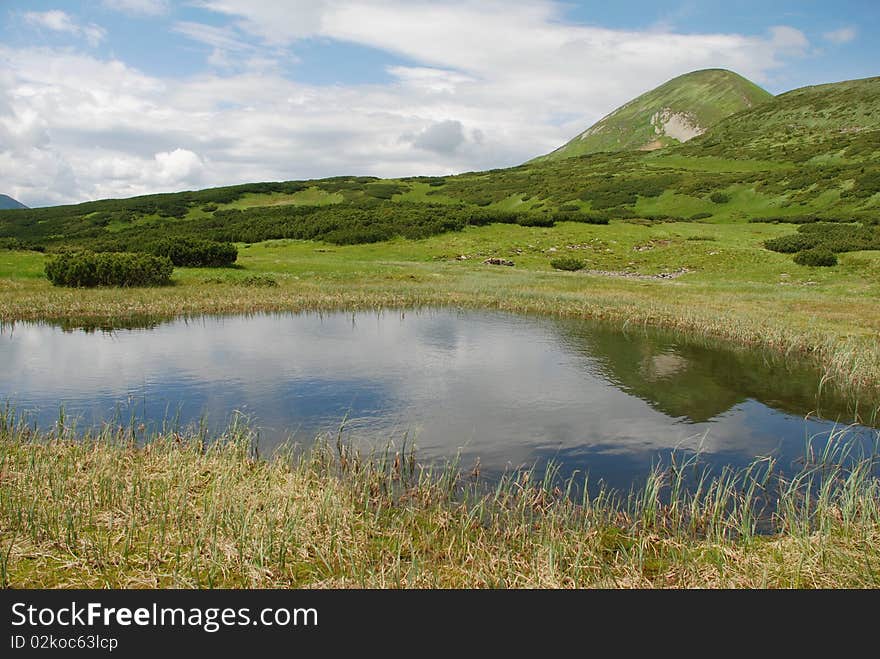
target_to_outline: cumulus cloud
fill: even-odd
[[[787,51],[799,54],[804,53],[809,46],[809,41],[802,31],[789,26],[776,26],[771,28],[770,32],[772,41],[772,45],[783,51]]]
[[[429,126],[416,135],[412,136],[404,136],[404,141],[409,141],[417,148],[441,154],[451,154],[466,140],[461,122],[456,120],[447,120]]]
[[[57,10],[52,10],[44,12],[25,12],[23,16],[25,21],[33,26],[57,32],[65,33],[84,38],[90,45],[95,46],[103,40],[106,35],[106,31],[96,24],[80,25],[69,15],[63,11]]]
[[[640,32],[566,23],[553,2],[343,0],[279,3],[267,0],[201,0],[200,7],[214,10],[226,25],[177,21],[174,30],[208,47],[205,72],[184,78],[150,76],[119,61],[65,50],[0,47],[0,175],[7,193],[29,205],[54,203],[259,180],[279,180],[353,174],[385,176],[438,175],[517,164],[555,148],[616,107],[647,90],[689,70],[712,67],[730,68],[760,83],[768,80],[785,62],[808,48],[806,37],[794,28],[778,25],[763,35],[674,33],[669,27]],[[274,64],[277,56],[292,61],[291,49],[303,38],[350,43],[392,53],[408,63],[388,67],[389,83],[309,85]]]
[[[189,150],[177,148],[173,151],[156,153],[154,157],[156,165],[156,176],[159,182],[177,185],[184,183],[197,183],[201,177],[204,167],[202,160],[197,154]]]
[[[842,44],[852,42],[857,38],[858,34],[857,30],[852,27],[845,27],[836,30],[824,33],[823,37],[825,40],[835,44]]]
[[[167,14],[170,8],[168,0],[104,0],[103,5],[107,8],[132,15],[153,16],[157,16]]]

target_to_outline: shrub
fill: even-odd
[[[518,216],[516,223],[521,226],[532,227],[550,227],[554,226],[555,222],[554,218],[545,215],[541,215],[534,213],[529,213]]]
[[[401,194],[406,192],[406,188],[398,184],[390,183],[370,183],[364,187],[365,194],[378,199],[389,200],[396,194]]]
[[[712,213],[704,212],[700,212],[690,216],[690,220],[695,221],[705,219],[712,217]]]
[[[15,238],[0,238],[0,249],[13,250],[22,250],[26,248],[23,242]]]
[[[555,258],[550,261],[550,265],[556,270],[571,271],[577,271],[583,269],[586,265],[584,261],[570,256],[564,256]]]
[[[136,251],[144,251],[154,255],[168,257],[175,266],[188,267],[221,267],[228,266],[236,261],[238,253],[237,247],[232,243],[193,239],[167,239],[148,244]]]
[[[169,283],[173,265],[170,259],[143,253],[96,253],[83,251],[61,253],[48,260],[45,267],[47,277],[53,285],[75,287],[112,286],[155,286]]]
[[[278,283],[276,279],[269,275],[249,275],[234,281],[238,285],[250,287],[277,287]]]
[[[719,192],[714,192],[710,197],[710,201],[716,204],[727,204],[730,200],[730,196],[727,194]]]
[[[823,248],[816,248],[799,252],[795,255],[794,260],[798,265],[828,267],[837,265],[837,256],[832,252]]]
[[[560,210],[552,216],[555,222],[575,222],[601,225],[605,225],[609,224],[609,217],[607,213],[599,212],[568,212]]]
[[[819,242],[818,237],[811,235],[799,233],[783,236],[765,241],[764,246],[769,250],[781,253],[795,253],[814,248]]]

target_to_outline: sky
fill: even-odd
[[[806,85],[880,75],[880,4],[876,0],[695,2],[689,0],[573,2],[542,0],[83,0],[0,0],[0,191],[32,207],[271,180],[296,180],[342,175],[404,176],[449,174],[515,165],[556,148],[623,103],[675,76],[703,68],[728,68],[776,94]]]

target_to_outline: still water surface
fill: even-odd
[[[0,397],[44,429],[57,421],[60,408],[81,427],[109,420],[187,425],[204,420],[215,429],[227,424],[233,411],[243,412],[258,429],[263,452],[289,437],[306,445],[320,434],[342,434],[360,446],[415,443],[420,458],[449,459],[461,452],[463,467],[479,458],[484,475],[556,461],[566,475],[576,470],[625,490],[671,452],[701,451],[706,464],[743,466],[756,456],[775,455],[783,467],[795,465],[810,437],[820,446],[831,430],[853,421],[853,404],[819,393],[820,373],[791,360],[688,341],[665,332],[622,331],[593,323],[479,311],[432,310],[426,311],[232,316],[177,320],[145,328],[104,331],[66,330],[47,324],[18,323],[0,328]],[[853,428],[849,434],[870,443],[878,434],[866,425]]]

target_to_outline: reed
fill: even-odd
[[[654,466],[644,486],[625,494],[590,485],[582,477],[561,481],[556,470],[511,472],[490,484],[455,461],[423,465],[412,446],[387,446],[365,453],[340,438],[325,438],[306,450],[292,444],[270,456],[258,457],[253,430],[240,418],[216,436],[198,428],[159,432],[147,436],[136,426],[115,424],[79,433],[60,422],[53,428],[39,432],[8,408],[0,412],[0,578],[5,587],[259,587],[640,587],[876,587],[880,576],[880,493],[877,453],[856,443],[843,426],[825,443],[807,442],[801,472],[786,478],[769,457],[756,460],[749,468],[711,473],[693,456]]]

